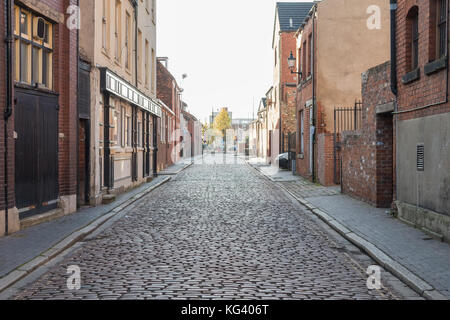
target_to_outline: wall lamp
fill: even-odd
[[[291,69],[291,74],[299,74],[301,77],[302,73],[303,72],[299,72],[293,71],[296,65],[296,59],[293,55],[292,50],[288,59],[288,64],[290,71]]]

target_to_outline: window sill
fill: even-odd
[[[18,88],[30,90],[34,90],[40,92],[56,95],[58,95],[58,93],[48,88],[44,87],[34,86],[27,83],[21,82],[15,82],[15,87]]]
[[[424,73],[427,75],[430,75],[446,68],[447,68],[447,56],[443,56],[445,57],[440,58],[429,63],[425,65],[424,69]]]
[[[416,68],[416,69],[406,74],[402,77],[402,83],[405,84],[409,84],[420,79],[420,68]]]

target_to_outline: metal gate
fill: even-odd
[[[295,160],[296,150],[296,133],[283,133],[282,136],[282,148],[281,153],[288,153],[288,169],[292,171],[292,161]]]
[[[15,110],[15,131],[17,135],[15,142],[15,190],[16,204],[22,218],[56,208],[59,195],[58,189],[58,101],[57,96],[25,91],[16,90],[17,103]]]
[[[362,102],[356,101],[353,108],[346,108],[336,107],[334,111],[334,134],[333,138],[334,146],[334,180],[335,184],[341,184],[341,170],[342,166],[341,149],[341,140],[342,132],[346,131],[350,131],[357,130],[361,129],[362,118]]]

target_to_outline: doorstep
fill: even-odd
[[[41,214],[37,214],[20,220],[20,230],[23,230],[39,224],[51,221],[61,217],[65,215],[64,213],[64,209],[62,208],[57,208],[50,211]]]

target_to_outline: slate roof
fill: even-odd
[[[304,20],[315,3],[311,2],[277,2],[277,8],[280,25],[280,31],[297,31]],[[292,18],[292,23],[290,22]]]

